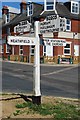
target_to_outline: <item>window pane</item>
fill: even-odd
[[[70,31],[71,29],[71,22],[68,18],[66,21],[66,30]]]
[[[53,5],[55,3],[53,2],[48,2],[45,4],[49,5]]]
[[[46,56],[46,53],[44,53],[44,56]]]
[[[34,53],[34,49],[32,49],[32,53]]]
[[[22,55],[23,54],[23,50],[20,50],[20,54]]]
[[[66,24],[70,24],[70,20],[68,19],[67,18]]]
[[[75,12],[77,13],[78,12],[78,8],[76,8]]]
[[[72,6],[72,10],[74,13],[74,6]]]
[[[23,49],[23,46],[21,44],[20,49]]]
[[[49,10],[53,10],[54,8],[54,4],[53,0],[46,0],[46,9]]]
[[[70,50],[65,49],[64,52],[64,53],[69,54],[70,54]]]
[[[33,48],[36,46],[31,46]]]
[[[10,53],[9,52],[10,48],[10,45],[6,44],[6,52]]]
[[[67,30],[70,30],[70,26],[67,26]]]
[[[4,48],[2,44],[2,54],[4,52]]]
[[[31,10],[30,15],[32,15],[32,11]]]
[[[46,52],[46,46],[44,46],[44,52]]]
[[[30,8],[32,11],[32,5],[31,3],[31,8]]]
[[[53,8],[53,6],[47,6],[47,10],[52,10]]]
[[[77,7],[78,7],[78,4],[74,5]]]
[[[33,5],[31,3],[29,6],[29,12],[28,10],[29,15],[32,15],[33,9]]]
[[[65,48],[70,48],[70,44],[66,44]]]

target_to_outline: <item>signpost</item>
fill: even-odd
[[[36,38],[34,37],[27,37],[15,36],[8,36],[8,44],[13,45],[35,45],[36,43]]]
[[[47,16],[47,18],[43,21],[39,23],[39,30],[40,34],[46,33],[49,32],[55,32],[64,31],[65,29],[65,18],[58,17],[54,16]]]
[[[66,40],[64,39],[52,39],[44,38],[44,41],[45,45],[56,46],[66,46]]]
[[[40,48],[39,42],[38,27],[39,22],[37,20],[35,23],[35,38],[27,37],[13,36],[8,36],[8,44],[13,45],[35,45],[35,49],[34,64],[34,72],[33,70],[34,74],[33,76],[34,76],[33,88],[34,94],[32,98],[33,98],[33,103],[35,103],[39,105],[40,103],[41,105],[41,99],[40,84],[40,50],[39,46]]]
[[[40,83],[40,48],[39,41],[40,43],[39,38],[39,32],[40,34],[48,32],[54,32],[63,31],[65,28],[65,24],[64,26],[65,21],[64,19],[53,15],[52,16],[48,16],[45,21],[41,22],[37,21],[35,23],[35,36],[34,38],[30,37],[13,36],[8,36],[8,44],[13,45],[35,45],[35,49],[34,64],[34,77],[33,88],[34,94],[32,98],[33,98],[33,103],[35,103],[39,105],[40,103],[41,105],[41,98]],[[44,40],[46,41],[46,45],[50,45],[49,44],[53,46],[65,46],[66,44],[65,40],[55,39],[46,39],[48,40]],[[17,33],[18,32],[25,32],[23,28],[24,26],[24,24],[23,26],[21,22],[20,25],[19,25],[15,27]]]
[[[31,27],[31,23],[30,23],[27,21],[21,21],[18,25],[14,27],[14,33],[16,33],[19,32],[17,33],[29,32]]]

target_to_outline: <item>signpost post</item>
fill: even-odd
[[[40,47],[39,42],[40,44],[38,32],[39,28],[38,30],[38,25],[39,21],[36,21],[35,24],[35,36],[37,41],[36,42],[35,49],[34,62],[34,80],[33,84],[34,82],[33,86],[34,84],[33,88],[34,86],[33,91],[34,89],[33,103],[35,103],[39,105],[40,103],[41,105],[41,98],[40,85]]]

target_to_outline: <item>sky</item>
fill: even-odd
[[[4,7],[6,5],[7,6],[14,7],[20,9],[20,4],[19,6],[20,3],[19,2],[23,1],[21,0],[0,0],[0,18],[2,14],[1,10],[3,5]],[[36,2],[43,2],[45,0],[22,0],[27,2],[29,1]],[[68,0],[58,0],[56,1],[63,2],[70,1]],[[80,1],[80,0],[74,0],[76,1]]]

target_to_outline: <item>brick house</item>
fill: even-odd
[[[14,45],[16,46],[11,46],[7,44],[7,36],[11,35],[13,36],[17,35],[18,36],[34,36],[35,34],[35,30],[34,25],[35,21],[45,21],[46,18],[51,19],[51,17],[57,16],[65,19],[65,29],[64,31],[48,32],[41,33],[39,34],[40,38],[40,54],[42,62],[44,57],[44,62],[54,62],[59,63],[57,62],[65,63],[63,62],[69,63],[74,62],[72,63],[76,63],[80,62],[80,7],[80,3],[76,1],[71,0],[67,2],[63,3],[59,2],[55,2],[55,0],[53,0],[50,2],[47,1],[49,0],[44,0],[44,4],[42,4],[31,2],[27,3],[25,2],[21,2],[20,5],[20,14],[18,14],[11,20],[2,25],[2,40],[6,42],[3,42],[3,50],[4,48],[3,56],[6,58],[10,57],[11,60],[21,60],[23,57],[24,61],[31,62],[34,57],[34,46],[25,46],[19,45],[21,46]],[[50,46],[48,45],[46,46],[45,47],[44,42],[46,38],[49,39],[58,40],[56,39],[66,40],[66,46]],[[4,12],[2,12],[7,18],[7,12],[8,10],[3,8],[2,11]],[[25,30],[24,26],[26,25],[26,21],[29,25],[27,26],[29,27]],[[32,24],[30,26],[29,22],[30,23]],[[60,60],[62,61],[57,61]],[[73,58],[73,62],[72,60]],[[24,27],[21,27],[22,26]]]

